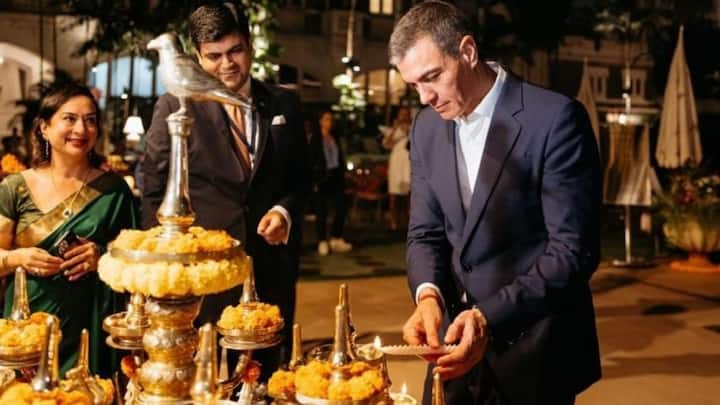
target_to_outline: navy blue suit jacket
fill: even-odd
[[[443,120],[433,109],[425,108],[416,116],[411,133],[412,188],[407,258],[409,282],[412,294],[422,282],[432,282],[441,288],[449,318],[471,305],[477,305],[488,320],[491,339],[486,358],[501,392],[513,404],[529,405],[543,402],[548,393],[574,395],[600,378],[599,353],[589,281],[599,262],[599,221],[601,206],[601,172],[597,147],[586,112],[578,102],[522,81],[509,73],[493,115],[468,213],[462,206],[457,173],[455,123]],[[468,301],[460,302],[464,294]]]

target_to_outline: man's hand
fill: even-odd
[[[431,289],[424,289],[419,296],[416,309],[403,326],[403,338],[409,345],[418,345],[427,344],[433,347],[440,347],[440,340],[438,334],[443,315],[440,303],[440,298],[437,292]]]
[[[451,352],[437,359],[437,366],[434,370],[435,373],[439,373],[443,380],[455,379],[467,373],[471,368],[482,360],[485,354],[488,340],[487,323],[484,317],[480,311],[476,309],[462,311],[455,319],[449,327],[445,337],[445,341],[448,345],[459,341],[458,347]]]
[[[286,240],[288,231],[288,225],[283,215],[279,211],[271,210],[265,214],[260,221],[257,228],[257,233],[264,238],[267,243],[271,245],[277,245],[284,242]]]

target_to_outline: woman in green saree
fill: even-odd
[[[107,376],[112,368],[110,350],[104,343],[101,325],[104,317],[115,310],[117,298],[98,278],[96,273],[98,260],[109,242],[123,229],[136,227],[137,213],[132,194],[124,180],[116,175],[99,169],[100,157],[93,151],[99,134],[97,103],[87,88],[77,84],[66,84],[51,90],[43,99],[33,130],[34,151],[32,168],[5,178],[0,185],[0,276],[10,275],[19,265],[28,271],[28,294],[32,313],[42,311],[56,315],[61,319],[62,338],[60,349],[60,366],[63,373],[75,365],[81,329],[86,328],[90,331],[91,370]],[[54,244],[69,232],[77,236],[77,241],[60,258],[48,252]],[[13,298],[11,282],[5,293],[4,317],[9,315]]]

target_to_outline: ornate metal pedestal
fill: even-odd
[[[200,384],[193,385],[197,369],[194,359],[199,337],[192,323],[199,313],[202,297],[192,295],[179,297],[157,296],[148,296],[143,308],[149,319],[149,327],[142,316],[138,316],[142,304],[136,294],[127,313],[113,315],[105,320],[105,329],[112,335],[108,340],[108,344],[114,347],[137,351],[140,335],[147,358],[136,375],[139,392],[136,402],[141,404],[162,405],[193,404],[192,396],[202,400],[217,400],[220,396],[215,396],[214,387]],[[157,213],[158,219],[163,228],[158,238],[168,240],[183,235],[193,223],[195,218],[189,196],[187,139],[190,135],[192,119],[187,113],[186,104],[188,99],[213,99],[236,105],[249,106],[247,101],[227,91],[221,83],[206,73],[190,58],[183,54],[174,35],[165,33],[149,43],[147,48],[159,50],[160,56],[160,71],[163,82],[170,93],[180,98],[181,109],[167,117],[171,141],[168,180],[163,201]],[[148,265],[148,271],[153,271],[152,266],[174,266],[174,270],[187,271],[187,267],[205,260],[217,261],[230,260],[244,254],[237,241],[234,247],[223,251],[215,251],[205,254],[158,253],[139,251],[125,251],[115,248],[110,249],[110,255],[135,264],[142,263]],[[232,378],[222,382],[213,382],[229,393],[240,383],[240,377],[248,361],[241,361]],[[236,287],[237,283],[230,283],[221,286],[227,289]],[[142,293],[130,287],[125,288],[133,293]],[[206,344],[216,345],[214,341]],[[203,389],[208,391],[204,397]]]
[[[372,344],[358,346],[355,341],[356,333],[352,322],[349,301],[349,294],[347,285],[341,284],[339,291],[338,305],[334,308],[335,322],[332,347],[325,345],[319,346],[309,352],[308,361],[319,360],[328,362],[332,368],[329,384],[349,381],[353,377],[349,367],[354,363],[360,361],[365,362],[380,372],[383,382],[382,389],[376,392],[369,397],[361,400],[332,400],[321,398],[312,398],[296,391],[294,400],[301,404],[344,405],[348,404],[359,405],[384,405],[393,403],[389,393],[390,382],[385,355]]]
[[[143,346],[148,356],[148,360],[143,363],[139,371],[138,377],[142,390],[138,399],[139,404],[174,404],[189,403],[189,392],[195,373],[195,364],[193,358],[198,342],[198,334],[192,323],[199,312],[202,297],[194,297],[173,299],[157,298],[150,297],[145,305],[150,319],[151,325],[143,337]]]
[[[16,370],[21,370],[36,367],[40,361],[42,350],[42,343],[35,342],[23,346],[9,347],[0,347],[0,366]],[[19,322],[29,320],[31,313],[28,300],[26,271],[20,267],[16,269],[14,279],[14,296],[12,308],[9,318],[12,321]]]

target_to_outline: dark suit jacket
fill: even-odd
[[[310,190],[310,177],[307,161],[307,147],[299,99],[293,93],[252,80],[252,97],[260,118],[258,149],[247,196],[247,211],[246,215],[247,233],[246,242],[248,254],[254,258],[257,291],[261,300],[280,306],[285,323],[286,338],[284,344],[290,346],[295,303],[295,284],[297,280],[300,254],[304,203]],[[256,231],[260,220],[274,205],[281,205],[290,213],[292,221],[291,234],[287,245],[269,246]],[[285,124],[272,124],[273,117],[284,116]]]
[[[252,96],[259,118],[258,143],[253,170],[249,178],[242,171],[230,129],[230,120],[221,104],[213,102],[188,102],[188,113],[194,119],[188,143],[189,185],[192,206],[196,213],[195,224],[210,229],[225,229],[234,237],[244,242],[248,254],[254,258],[256,276],[260,297],[264,300],[262,288],[270,283],[264,281],[271,276],[289,278],[288,283],[277,284],[278,289],[295,282],[300,241],[302,204],[308,180],[305,165],[305,143],[298,99],[291,93],[252,81]],[[145,182],[143,186],[143,224],[145,228],[157,224],[155,214],[163,198],[169,165],[168,159],[170,143],[166,121],[167,116],[179,108],[178,99],[166,93],[156,103],[152,123],[146,135],[146,146],[143,167]],[[289,212],[293,221],[291,236],[287,246],[270,246],[255,233],[259,220],[273,205],[281,205]],[[238,289],[206,299],[199,319],[216,321],[225,305],[235,305],[239,297]],[[283,116],[285,123],[281,123],[271,124],[275,116]]]
[[[445,121],[432,109],[426,108],[417,115],[411,133],[412,189],[407,258],[409,281],[412,293],[422,282],[432,282],[441,288],[451,317],[471,305],[477,305],[487,318],[492,339],[485,357],[500,389],[513,405],[542,404],[549,395],[578,393],[600,378],[599,352],[589,280],[599,261],[599,221],[601,206],[601,173],[596,143],[585,110],[578,102],[521,81],[509,73],[492,119],[469,210],[463,209],[458,183],[454,121]],[[459,300],[466,292],[467,304]]]

